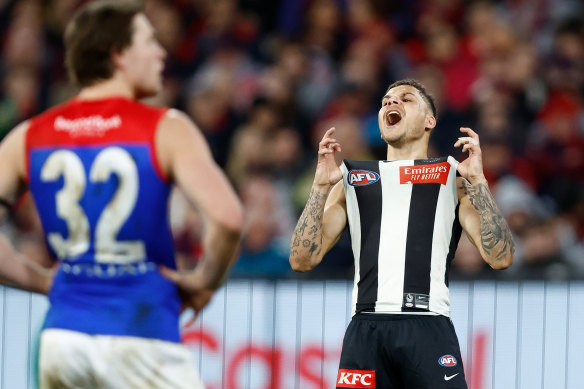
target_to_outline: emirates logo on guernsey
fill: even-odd
[[[375,370],[361,370],[339,369],[337,379],[336,386],[343,388],[376,388],[375,383]]]
[[[400,184],[411,184],[434,183],[438,183],[444,185],[446,185],[450,168],[450,164],[447,162],[442,162],[442,163],[422,165],[406,166],[400,166]]]

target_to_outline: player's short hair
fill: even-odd
[[[419,82],[413,79],[403,79],[393,83],[387,88],[386,93],[393,88],[404,85],[408,85],[413,87],[417,89],[430,109],[434,117],[437,118],[437,113],[434,99],[432,95],[428,93],[424,86]]]
[[[131,44],[134,30],[133,25],[133,20],[135,16],[143,11],[143,3],[133,0],[100,0],[87,3],[77,11],[67,26],[64,38],[66,51],[65,56],[65,62],[70,78],[80,87],[89,86],[97,82],[111,78],[115,70],[112,60],[112,54],[121,52]]]

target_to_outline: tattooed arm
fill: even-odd
[[[329,188],[324,188],[313,185],[306,205],[292,236],[289,261],[294,271],[304,272],[311,270],[320,263],[324,255],[339,239],[346,225],[347,221],[345,198],[342,182],[338,182],[329,192]]]
[[[479,250],[484,260],[494,269],[498,270],[507,268],[512,264],[515,247],[509,226],[497,206],[485,180],[477,182],[473,185],[465,178],[459,177],[459,190],[460,204],[459,213],[461,224],[470,240]]]
[[[478,249],[483,259],[494,269],[498,270],[507,268],[512,264],[515,247],[509,226],[498,208],[490,191],[482,169],[482,156],[478,135],[469,128],[461,128],[462,132],[466,133],[469,137],[461,138],[455,143],[455,147],[463,146],[463,151],[469,151],[469,157],[458,165],[458,171],[463,176],[457,178],[459,205],[459,218],[462,226],[470,240]]]
[[[341,180],[342,174],[334,159],[334,151],[340,151],[340,146],[332,136],[335,128],[331,128],[325,134],[319,144],[318,161],[314,180],[307,203],[292,236],[289,261],[293,271],[304,272],[311,270],[320,263],[325,253],[338,241],[347,222],[345,196]]]

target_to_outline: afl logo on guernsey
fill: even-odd
[[[348,174],[347,179],[348,183],[353,186],[364,186],[372,184],[379,180],[379,174],[375,172],[368,170],[351,170]]]
[[[447,354],[448,355],[444,355],[439,358],[438,362],[441,366],[448,367],[453,367],[457,365],[457,361],[455,357],[453,355]]]

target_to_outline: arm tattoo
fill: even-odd
[[[296,255],[307,251],[309,256],[313,254],[320,255],[322,243],[322,236],[321,232],[323,211],[327,195],[311,189],[308,201],[293,233],[291,247],[291,255]]]
[[[496,260],[501,260],[509,253],[514,254],[515,247],[509,226],[499,210],[489,189],[486,183],[480,183],[475,186],[471,185],[466,179],[462,180],[464,191],[469,197],[471,203],[478,212],[480,216],[481,236],[481,244],[485,253]]]

